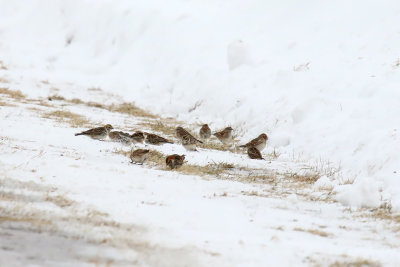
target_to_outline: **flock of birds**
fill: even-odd
[[[91,129],[76,134],[74,136],[85,135],[98,140],[104,140],[108,136],[110,140],[128,145],[138,143],[146,142],[147,144],[160,145],[168,143],[172,144],[173,142],[163,137],[150,133],[138,131],[132,134],[127,133],[120,131],[112,131],[114,128],[109,124],[104,126]],[[202,143],[211,137],[211,130],[207,124],[204,124],[199,131],[200,140],[196,138],[190,133],[182,127],[176,127],[176,135],[186,150],[191,151],[197,151],[196,146]],[[238,147],[247,148],[247,154],[252,159],[263,159],[261,152],[266,146],[266,144],[268,137],[265,133],[261,133],[258,137],[243,145]],[[131,151],[130,155],[131,163],[142,164],[146,161],[149,155],[150,151],[149,149],[137,149]],[[230,127],[226,127],[226,128],[213,134],[217,139],[225,145],[229,144],[233,141],[232,136],[233,129]],[[178,168],[183,165],[185,159],[185,155],[172,154],[166,157],[166,165],[172,169]]]

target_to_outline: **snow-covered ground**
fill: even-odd
[[[185,121],[210,123],[213,128],[220,128],[230,123],[245,140],[266,131],[270,136],[270,145],[285,153],[292,153],[305,160],[330,162],[340,169],[342,179],[356,181],[352,187],[337,189],[344,191],[337,200],[352,206],[380,206],[381,200],[390,201],[395,211],[400,209],[400,186],[398,121],[400,92],[397,87],[400,81],[400,6],[397,0],[377,1],[372,0],[340,1],[261,1],[187,1],[181,0],[123,1],[3,0],[0,4],[0,59],[10,67],[19,66],[16,76],[28,73],[38,79],[66,82],[79,79],[81,86],[99,86],[104,90],[121,95],[125,101],[134,101],[140,106],[162,115],[177,116]],[[375,192],[372,197],[364,197],[364,191]],[[337,177],[330,177],[338,188]]]
[[[396,265],[398,261],[400,196],[398,117],[400,113],[400,4],[396,1],[277,1],[188,1],[180,0],[124,1],[0,0],[0,174],[0,266],[8,263],[71,266],[89,264],[194,266],[199,265],[238,266],[360,264]],[[214,131],[231,124],[241,144],[264,131],[271,137],[264,153],[268,161],[252,161],[239,151],[235,153],[204,148],[198,153],[187,153],[180,145],[167,145],[153,149],[163,154],[186,153],[188,162],[196,171],[186,168],[174,173],[157,164],[141,166],[130,165],[125,154],[129,149],[110,142],[100,142],[72,136],[78,130],[109,122],[119,129],[130,131],[163,123],[173,129],[178,120],[193,130],[201,123],[208,123]],[[134,103],[159,117],[131,116],[106,107],[125,102]],[[234,168],[216,172],[206,170],[231,163]],[[12,95],[13,90],[21,90],[25,96]],[[65,251],[57,250],[61,243],[69,248]],[[54,94],[66,99],[48,100]],[[162,133],[174,138],[167,129]]]
[[[245,154],[202,149],[198,152],[187,152],[187,165],[199,166],[222,163],[231,165],[228,175],[196,172],[191,175],[167,170],[163,164],[132,165],[122,151],[130,151],[119,143],[94,141],[87,137],[73,136],[79,129],[69,127],[75,122],[64,116],[48,116],[58,111],[84,115],[87,123],[112,122],[115,128],[124,130],[144,128],[143,119],[159,121],[152,118],[136,117],[86,105],[61,100],[9,97],[11,91],[1,94],[2,131],[0,144],[2,173],[0,192],[1,265],[25,266],[29,263],[41,266],[131,265],[156,266],[299,266],[341,264],[357,264],[395,266],[400,259],[398,226],[396,220],[383,218],[374,211],[354,211],[332,201],[330,195],[335,193],[330,185],[315,186],[312,181],[303,183],[294,174],[314,175],[305,164],[267,156],[267,161],[249,160]],[[185,153],[182,145],[149,146],[149,148],[164,154]],[[98,91],[88,90],[85,94],[113,100],[110,96]],[[45,83],[42,90],[52,92],[53,85]],[[60,87],[58,94],[68,89]]]

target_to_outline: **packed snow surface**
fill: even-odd
[[[399,127],[400,101],[400,7],[398,0],[378,1],[370,0],[340,1],[261,1],[188,1],[180,0],[130,1],[38,0],[14,1],[2,0],[0,4],[0,59],[10,68],[18,65],[18,75],[61,83],[79,79],[81,86],[99,86],[104,90],[122,95],[124,101],[133,101],[139,106],[165,116],[174,116],[190,122],[207,122],[214,130],[230,124],[245,141],[265,131],[270,137],[268,150],[274,148],[285,154],[291,153],[299,159],[332,163],[341,173],[327,178],[318,186],[334,186],[338,192],[338,201],[353,206],[379,206],[382,200],[390,200],[394,210],[400,211]],[[343,182],[355,180],[353,185],[340,186]],[[24,89],[30,84],[21,82],[20,89]],[[43,96],[43,92],[37,89],[36,94]]]

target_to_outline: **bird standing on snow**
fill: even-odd
[[[208,125],[209,124],[204,124],[200,129],[199,134],[202,139],[206,139],[210,138],[211,134],[211,130]]]
[[[148,158],[149,154],[149,150],[145,149],[139,149],[132,151],[130,155],[131,163],[143,164],[146,159]]]
[[[109,138],[113,141],[122,143],[126,145],[130,145],[132,142],[132,140],[130,134],[122,132],[123,131],[113,131],[109,132]]]
[[[261,151],[266,147],[266,141],[268,140],[268,136],[264,133],[262,133],[256,138],[247,143],[247,144],[239,146],[240,147],[244,147],[248,148],[253,147],[257,148],[260,152]]]
[[[197,139],[186,130],[185,129],[181,127],[177,127],[176,130],[176,134],[178,138],[182,141],[182,145],[183,145],[185,149],[192,151],[197,151],[196,148],[196,144],[200,143],[204,143],[203,142]]]
[[[247,151],[248,156],[252,159],[264,159],[261,154],[261,152],[255,147],[249,147]]]
[[[145,133],[146,137],[146,143],[152,144],[154,145],[158,145],[168,143],[173,144],[173,142],[166,139],[160,136],[153,134],[149,133]]]
[[[143,132],[139,131],[136,132],[131,135],[132,142],[135,143],[143,143],[145,138]]]
[[[182,155],[174,154],[166,157],[166,165],[172,169],[178,168],[183,165],[185,159],[185,155]]]
[[[183,136],[187,135],[191,135],[188,131],[181,127],[177,127],[176,130],[176,135],[178,139],[182,140]]]
[[[80,133],[76,133],[75,136],[84,135],[86,135],[94,139],[101,140],[101,139],[105,139],[113,128],[110,124],[106,124],[105,126],[101,127],[99,127],[87,130]]]
[[[232,140],[232,133],[233,129],[231,127],[227,127],[223,130],[215,133],[213,135],[217,137],[223,144],[227,144],[231,142]]]

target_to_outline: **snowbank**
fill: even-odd
[[[345,204],[361,206],[377,206],[381,199],[391,199],[394,209],[400,210],[399,127],[400,101],[400,6],[397,1],[301,1],[187,1],[181,0],[161,1],[53,1],[4,1],[0,2],[0,59],[12,70],[14,64],[25,69],[20,74],[57,83],[75,81],[80,76],[79,86],[100,86],[105,90],[123,95],[125,99],[158,113],[196,122],[208,122],[215,129],[229,124],[237,128],[244,141],[263,132],[270,134],[270,149],[276,147],[282,154],[301,153],[301,159],[330,161],[343,171],[339,179],[350,180],[356,178],[355,186],[345,186],[355,198],[340,196]],[[340,186],[340,180],[334,184]]]

